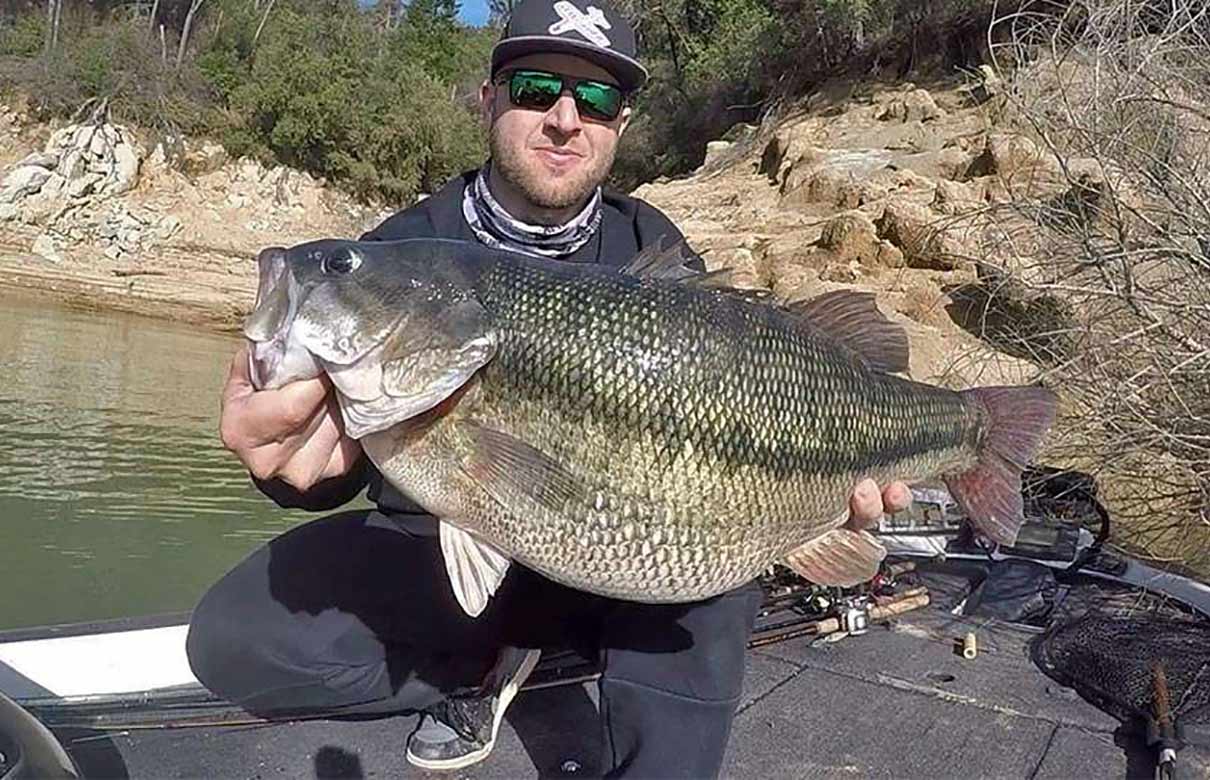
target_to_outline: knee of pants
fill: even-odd
[[[259,657],[247,634],[225,609],[227,600],[221,582],[205,594],[191,615],[186,641],[186,653],[189,664],[195,676],[201,683],[214,692],[231,698],[233,673],[241,664],[255,664]]]

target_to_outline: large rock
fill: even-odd
[[[971,163],[966,173],[966,179],[984,176],[995,176],[1006,181],[1021,176],[1034,174],[1044,159],[1044,154],[1033,140],[1023,135],[1004,133],[990,133],[981,152]]]
[[[68,197],[73,198],[83,198],[91,194],[94,190],[99,182],[103,180],[104,176],[99,173],[86,172],[75,178],[68,180],[63,189],[64,194]]]
[[[950,234],[939,216],[926,207],[907,202],[893,200],[888,202],[880,218],[876,223],[879,236],[901,250],[907,267],[947,271],[969,269],[973,263],[970,251],[955,236]]]
[[[900,95],[893,97],[875,113],[875,118],[881,121],[896,121],[906,122],[915,120],[922,121],[928,121],[944,116],[946,112],[938,106],[928,91],[923,89],[913,89]]]
[[[199,143],[185,143],[180,159],[180,166],[183,172],[192,176],[204,175],[216,171],[229,161],[229,156],[224,147],[212,141],[206,140]]]
[[[732,141],[722,140],[716,140],[707,142],[702,168],[707,168],[721,159],[733,146]]]
[[[41,167],[50,170],[55,168],[58,164],[58,154],[46,152],[34,152],[17,162],[13,167],[29,166],[29,165]]]
[[[126,143],[119,143],[113,147],[113,158],[111,171],[102,190],[103,194],[114,195],[123,193],[131,189],[137,181],[139,169],[139,157],[134,147]]]
[[[52,262],[61,263],[63,259],[58,250],[53,239],[47,234],[43,233],[36,238],[31,249],[32,253]]]
[[[51,170],[35,165],[16,166],[0,184],[0,203],[13,203],[39,191],[51,174]]]
[[[931,208],[943,214],[954,215],[968,213],[983,206],[983,188],[978,180],[966,183],[941,179],[936,182],[933,200],[930,204]]]
[[[773,184],[783,186],[789,171],[793,168],[811,164],[818,154],[816,146],[820,140],[820,128],[817,121],[809,120],[780,129],[764,148],[758,171],[768,176]]]
[[[885,149],[841,149],[825,150],[812,148],[800,156],[799,160],[785,173],[780,190],[782,206],[820,204],[847,209],[856,207],[862,203],[862,180],[879,171],[885,169],[891,158]]]

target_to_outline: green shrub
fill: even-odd
[[[46,19],[44,14],[36,13],[27,13],[16,17],[11,24],[0,24],[0,55],[23,57],[32,57],[41,53],[45,45]]]

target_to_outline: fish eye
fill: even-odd
[[[326,274],[347,274],[357,269],[361,263],[361,257],[350,249],[342,247],[334,250],[323,257],[320,264],[321,271]]]

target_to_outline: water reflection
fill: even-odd
[[[0,628],[188,609],[208,584],[259,543],[304,518],[278,509],[250,486],[245,472],[217,441],[218,396],[235,340],[139,317],[79,313],[11,298],[0,298],[0,364],[6,373],[0,391]]]

